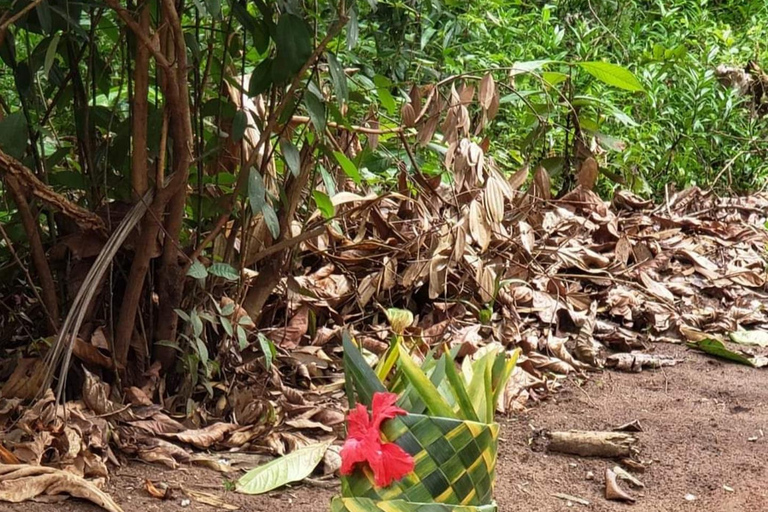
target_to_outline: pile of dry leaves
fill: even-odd
[[[555,200],[545,170],[536,171],[526,192],[520,190],[529,177],[525,169],[508,179],[484,161],[482,149],[464,139],[451,145],[448,156],[456,181],[451,187],[435,183],[415,200],[402,175],[399,193],[367,197],[344,191],[332,198],[339,217],[321,234],[299,246],[294,275],[284,280],[264,311],[279,326],[252,333],[254,342],[235,359],[219,350],[222,380],[211,383],[210,398],[202,404],[190,403],[186,415],[169,415],[162,380],[155,366],[145,375],[146,385],[117,391],[85,369],[81,400],[57,406],[50,391],[30,408],[13,398],[0,399],[0,427],[5,433],[0,449],[0,499],[15,501],[65,491],[118,510],[93,483],[108,476],[107,466],[129,457],[172,467],[193,462],[225,473],[256,465],[264,455],[282,455],[317,440],[338,436],[344,420],[343,372],[340,349],[341,330],[349,327],[373,357],[387,351],[390,334],[384,309],[394,307],[411,310],[415,318],[404,334],[419,347],[460,346],[460,356],[469,357],[483,345],[494,343],[524,351],[500,407],[504,411],[517,411],[559,386],[563,376],[611,367],[632,372],[677,362],[655,353],[654,342],[718,343],[729,332],[768,327],[765,300],[768,195],[723,199],[694,188],[676,194],[658,206],[622,190],[607,204],[591,190],[597,170],[588,160],[583,164],[577,189]],[[760,354],[725,352],[757,367],[766,361]],[[338,469],[337,451],[329,450],[324,465],[327,475]],[[23,382],[24,368],[2,391],[7,398]],[[270,339],[277,353],[268,355],[256,335]],[[24,475],[30,467],[45,474]],[[41,483],[30,491],[29,478]],[[244,458],[234,452],[256,454]]]

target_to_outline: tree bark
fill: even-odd
[[[146,45],[137,40],[134,76],[134,91],[132,115],[132,155],[131,182],[134,201],[139,200],[148,189],[148,166],[147,135],[149,76],[149,62],[150,52]],[[148,34],[150,27],[150,17],[149,2],[145,2],[140,14],[139,26],[142,31]]]
[[[29,204],[26,199],[24,191],[15,176],[6,176],[6,182],[9,192],[17,206],[24,229],[29,239],[31,257],[41,285],[43,305],[47,311],[48,326],[50,333],[54,333],[58,330],[59,314],[58,301],[55,284],[41,240],[38,223],[31,211]]]

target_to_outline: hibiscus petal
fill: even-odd
[[[398,415],[404,415],[408,412],[400,408],[395,405],[399,395],[392,393],[383,393],[379,392],[374,394],[372,406],[373,412],[372,417],[373,415],[372,425],[374,429],[379,430],[383,421],[393,418]]]
[[[412,457],[399,446],[393,443],[386,443],[381,445],[377,451],[376,456],[368,459],[370,465],[373,472],[376,485],[380,487],[387,487],[394,481],[402,478],[413,471],[414,467],[414,461]]]
[[[357,404],[356,408],[350,411],[348,415],[348,437],[355,438],[362,438],[367,436],[372,427],[367,409],[361,404]]]
[[[366,461],[371,449],[365,439],[348,438],[345,442],[340,452],[342,463],[340,470],[342,475],[348,475],[352,473],[355,464]]]

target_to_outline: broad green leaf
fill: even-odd
[[[373,81],[376,86],[377,94],[382,105],[386,109],[390,115],[395,115],[397,108],[395,100],[390,91],[392,85],[389,79],[381,75],[375,75]]]
[[[231,321],[227,318],[222,316],[220,319],[222,325],[225,331],[229,336],[233,336],[234,332],[233,327]]]
[[[319,190],[314,190],[312,194],[319,211],[320,211],[325,219],[332,219],[335,215],[335,208],[331,200],[328,195],[323,192]]]
[[[265,222],[273,238],[273,239],[277,239],[280,233],[280,228],[278,219],[275,210],[270,204],[266,203],[263,206],[262,211]]]
[[[224,263],[213,263],[208,269],[209,274],[219,277],[229,281],[235,281],[239,280],[240,276],[238,270],[228,264]]]
[[[304,97],[304,104],[307,109],[311,122],[319,136],[322,137],[326,127],[327,118],[326,117],[326,111],[324,103],[314,94],[310,92],[307,92]]]
[[[236,484],[236,492],[253,495],[262,494],[283,486],[289,483],[300,481],[309,476],[322,459],[331,442],[325,442],[303,447],[261,466],[254,468],[238,480]]]
[[[351,51],[357,44],[359,36],[359,25],[358,21],[357,8],[353,5],[348,12],[349,20],[347,24],[346,46],[348,51]]]
[[[44,65],[44,75],[48,76],[55,59],[59,42],[61,35],[57,32],[52,38],[47,48],[45,56]]]
[[[248,187],[248,193],[251,210],[254,214],[261,213],[266,203],[266,188],[262,177],[258,170],[254,167],[251,167],[249,176]]]
[[[546,59],[538,60],[519,62],[514,63],[510,72],[510,76],[527,73],[540,69],[553,62],[552,60]]]
[[[456,418],[456,415],[451,407],[440,394],[437,388],[430,380],[424,372],[414,361],[401,344],[399,347],[400,357],[400,367],[409,383],[413,385],[421,399],[424,403],[431,414],[439,417],[452,418]]]
[[[208,12],[213,18],[217,20],[221,20],[222,9],[221,8],[221,0],[204,0]]]
[[[490,352],[480,358],[470,363],[472,376],[467,388],[467,392],[474,406],[478,417],[481,422],[493,421],[488,419],[488,403],[492,397],[486,387],[486,379],[490,379],[491,366],[493,362],[494,353]],[[464,372],[466,378],[468,372]]]
[[[275,35],[275,40],[277,48],[277,58],[273,67],[273,76],[279,82],[289,78],[300,70],[312,54],[312,39],[309,28],[304,20],[296,15],[285,13],[280,16]]]
[[[16,159],[22,159],[26,150],[28,134],[26,120],[23,113],[19,111],[7,116],[0,121],[0,149]]]
[[[692,348],[696,348],[703,351],[708,354],[742,364],[755,367],[754,361],[747,357],[727,349],[721,341],[713,339],[705,339],[697,342],[686,344]]]
[[[187,272],[187,276],[197,279],[204,279],[208,276],[208,272],[206,268],[199,260],[195,260],[190,266]]]
[[[358,185],[362,183],[362,178],[356,165],[343,153],[338,151],[334,151],[333,153],[346,175],[352,179]]]
[[[599,80],[609,85],[631,91],[645,91],[642,85],[630,71],[620,66],[611,63],[594,61],[592,62],[581,62],[577,64],[588,73]]]
[[[729,336],[733,342],[746,345],[756,345],[764,348],[768,346],[768,332],[759,330],[753,330],[751,331],[739,331],[731,332]]]
[[[348,98],[347,76],[337,58],[335,54],[328,52],[326,52],[331,78],[339,105],[340,106],[347,102]]]
[[[281,140],[280,145],[281,151],[287,167],[294,176],[298,176],[300,174],[301,166],[301,159],[299,150],[296,147],[290,140]]]
[[[272,59],[264,59],[254,70],[251,76],[248,88],[248,92],[249,96],[254,97],[267,91],[272,84],[272,67],[273,63]]]
[[[241,351],[245,349],[248,345],[247,334],[245,330],[241,325],[237,325],[236,328],[237,337],[238,341],[238,345]]]
[[[196,337],[195,340],[196,346],[196,350],[201,362],[205,366],[207,366],[209,361],[209,354],[207,346],[201,338]]]
[[[356,397],[350,388],[354,388],[361,403],[369,407],[372,403],[373,394],[377,392],[386,392],[387,390],[364,358],[360,350],[353,341],[351,336],[346,329],[342,334],[342,341],[344,352],[343,356],[345,373],[347,377],[347,392],[351,408],[356,404]]]
[[[203,325],[201,320],[196,310],[192,309],[189,315],[191,325],[193,329],[193,333],[195,337],[199,337],[203,331]]]
[[[258,333],[258,338],[261,350],[265,357],[265,367],[268,371],[270,369],[274,358],[276,355],[276,349],[272,341],[264,335],[262,333]]]
[[[478,421],[478,417],[475,411],[473,403],[469,396],[465,383],[456,369],[455,362],[453,358],[446,352],[443,357],[447,358],[446,365],[446,376],[460,409],[463,420]]]
[[[187,313],[180,309],[174,309],[175,313],[186,322],[189,323],[190,321],[190,317]]]
[[[234,142],[238,142],[242,140],[247,126],[247,116],[244,111],[238,110],[235,115],[232,122],[232,130],[231,137]]]

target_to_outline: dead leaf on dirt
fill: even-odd
[[[630,372],[639,372],[646,368],[656,369],[677,364],[680,360],[673,357],[659,354],[648,354],[635,352],[614,354],[607,357],[605,366],[616,370]]]
[[[3,397],[10,398],[18,398],[28,400],[37,397],[44,380],[44,372],[39,370],[45,368],[40,359],[36,358],[24,358],[19,359],[13,372],[3,386],[0,393]]]
[[[71,473],[48,467],[25,465],[0,465],[0,501],[19,503],[33,499],[39,496],[66,494],[89,501],[110,512],[122,512],[121,508],[108,495],[86,480]]]
[[[209,493],[194,490],[186,488],[182,488],[183,492],[192,499],[200,503],[222,510],[235,511],[240,509],[240,507],[227,502],[222,498],[220,496]]]
[[[204,428],[198,429],[187,430],[177,433],[165,434],[165,437],[175,439],[200,449],[205,449],[209,448],[215,444],[222,441],[227,434],[239,428],[238,425],[230,423],[216,423]]]
[[[172,498],[172,491],[170,487],[166,484],[161,483],[156,486],[152,481],[147,479],[144,483],[145,483],[145,488],[149,495],[157,499],[166,500]]]
[[[634,502],[635,498],[623,491],[617,482],[616,475],[610,468],[606,468],[605,477],[605,495],[606,499],[611,500]]]

